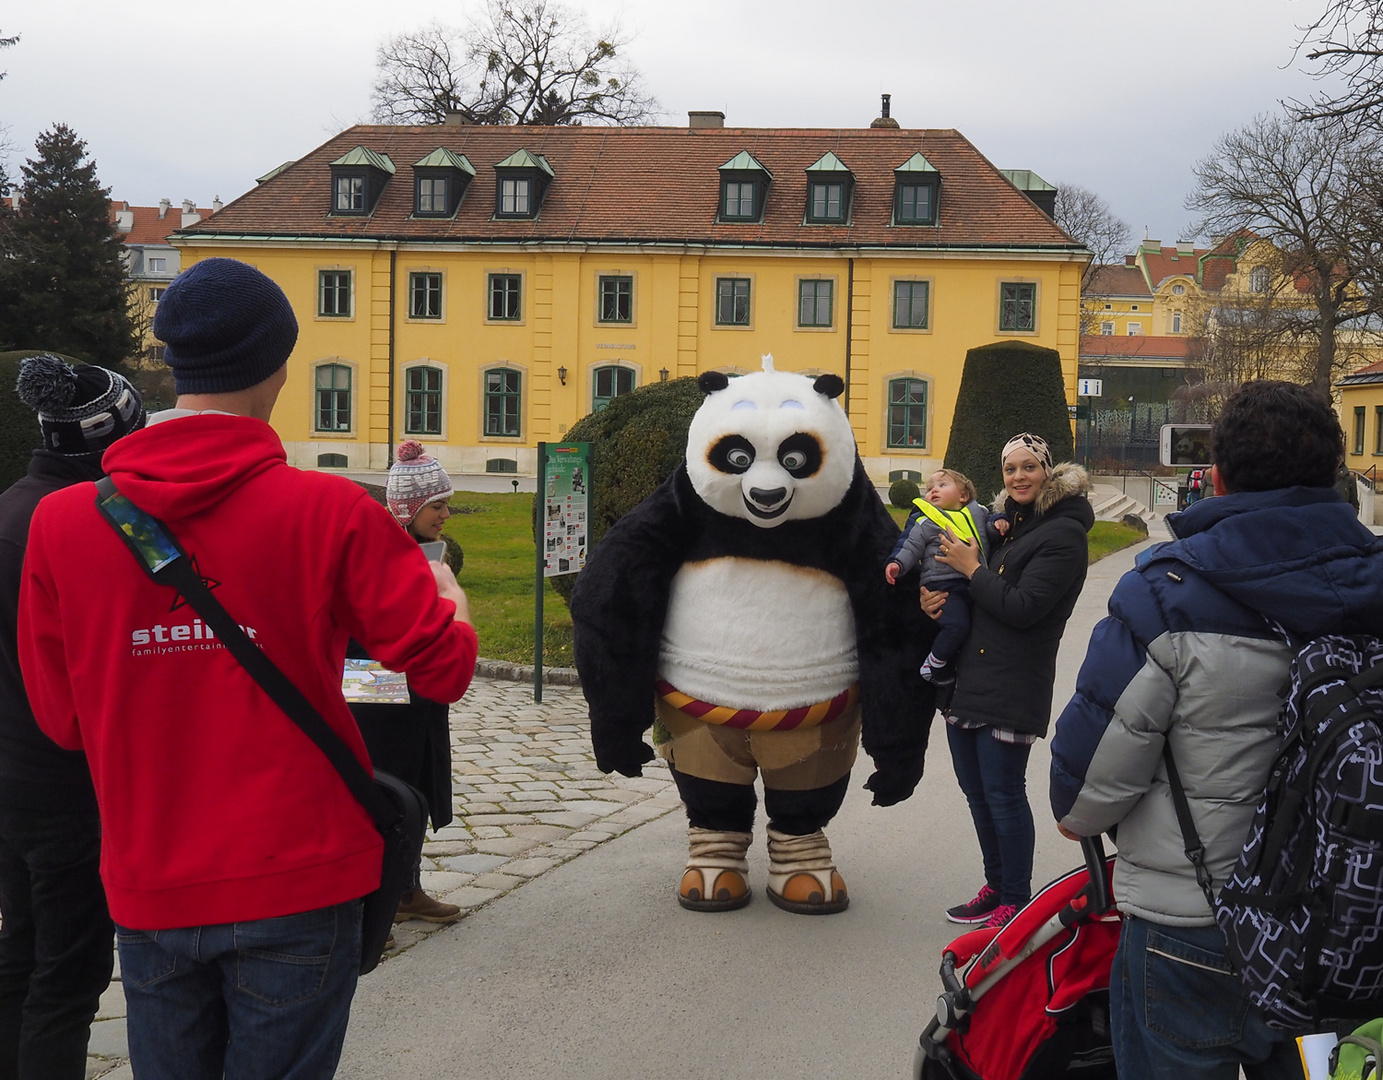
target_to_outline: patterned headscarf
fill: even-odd
[[[1041,465],[1044,471],[1044,475],[1050,477],[1053,470],[1053,461],[1050,449],[1046,441],[1039,436],[1028,432],[1023,432],[1013,437],[1005,444],[1001,456],[1001,467],[1011,453],[1016,450],[1023,449],[1029,452]]]

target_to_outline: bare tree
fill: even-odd
[[[1097,279],[1102,268],[1110,264],[1120,263],[1132,245],[1132,233],[1128,224],[1116,216],[1105,200],[1095,193],[1079,186],[1062,183],[1057,186],[1053,218],[1061,228],[1091,251],[1094,257],[1084,270],[1081,282],[1081,297],[1098,291]],[[1092,333],[1098,316],[1085,310],[1082,304],[1080,334]]]
[[[1379,313],[1382,297],[1366,287],[1376,276],[1381,252],[1378,234],[1368,231],[1369,216],[1376,211],[1371,145],[1335,127],[1295,123],[1262,114],[1244,128],[1221,137],[1211,155],[1194,166],[1197,185],[1186,206],[1201,215],[1199,231],[1213,238],[1226,238],[1247,229],[1273,245],[1282,255],[1281,275],[1308,301],[1305,309],[1298,304],[1299,330],[1315,342],[1308,383],[1329,396],[1333,379],[1346,357],[1337,346],[1342,327],[1361,325]]]
[[[643,90],[640,74],[621,55],[630,38],[614,24],[605,35],[592,35],[580,14],[549,0],[488,0],[484,12],[461,29],[436,24],[391,39],[379,48],[373,99],[376,120],[389,123],[441,123],[453,111],[472,124],[639,124],[659,118],[659,104]]]
[[[1383,129],[1383,0],[1327,0],[1324,12],[1314,21],[1303,27],[1296,48],[1297,56],[1305,50],[1305,58],[1316,65],[1315,78],[1339,77],[1344,88],[1335,93],[1318,94],[1308,102],[1292,102],[1297,119],[1324,121]]]

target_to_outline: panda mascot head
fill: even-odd
[[[698,496],[712,509],[769,530],[783,523],[820,518],[842,502],[855,476],[856,448],[847,416],[835,399],[844,389],[838,376],[825,375],[813,380],[801,375],[775,372],[771,356],[765,356],[762,371],[731,380],[718,371],[702,375],[698,383],[708,396],[689,426],[686,472]]]

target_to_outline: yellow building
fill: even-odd
[[[640,384],[712,370],[751,371],[771,352],[780,370],[839,374],[847,383],[845,404],[871,475],[931,471],[943,458],[966,350],[1002,338],[1023,338],[1059,351],[1074,403],[1081,274],[1090,256],[956,131],[895,129],[795,130],[725,128],[720,113],[699,113],[688,128],[364,126],[349,129],[173,239],[188,264],[212,256],[233,256],[258,266],[283,287],[299,317],[300,335],[274,421],[296,466],[383,469],[400,438],[421,439],[451,472],[534,472],[537,442],[559,440],[579,418]]]
[[[1335,385],[1340,397],[1342,422],[1346,435],[1346,463],[1350,469],[1365,476],[1372,482],[1377,482],[1379,469],[1383,462],[1383,360],[1366,366],[1339,380]]]

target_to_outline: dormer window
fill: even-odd
[[[537,217],[546,188],[556,175],[544,157],[521,149],[495,166],[497,174],[495,216],[499,218],[532,219]]]
[[[895,170],[894,225],[935,225],[938,219],[939,192],[941,180],[940,174],[919,151]]]
[[[843,224],[848,221],[853,187],[853,175],[834,153],[828,152],[806,170],[808,178],[808,198],[806,210],[806,221],[811,224]]]
[[[742,152],[719,168],[721,189],[719,220],[725,222],[757,222],[762,220],[767,191],[772,179],[771,173],[747,152]]]
[[[332,176],[332,199],[330,212],[337,215],[368,215],[372,212],[389,179],[395,173],[395,167],[387,155],[379,154],[359,145],[353,150],[330,164]]]
[[[450,217],[454,215],[468,185],[475,174],[470,162],[462,155],[457,155],[440,147],[413,165],[415,180],[415,194],[414,217]]]

